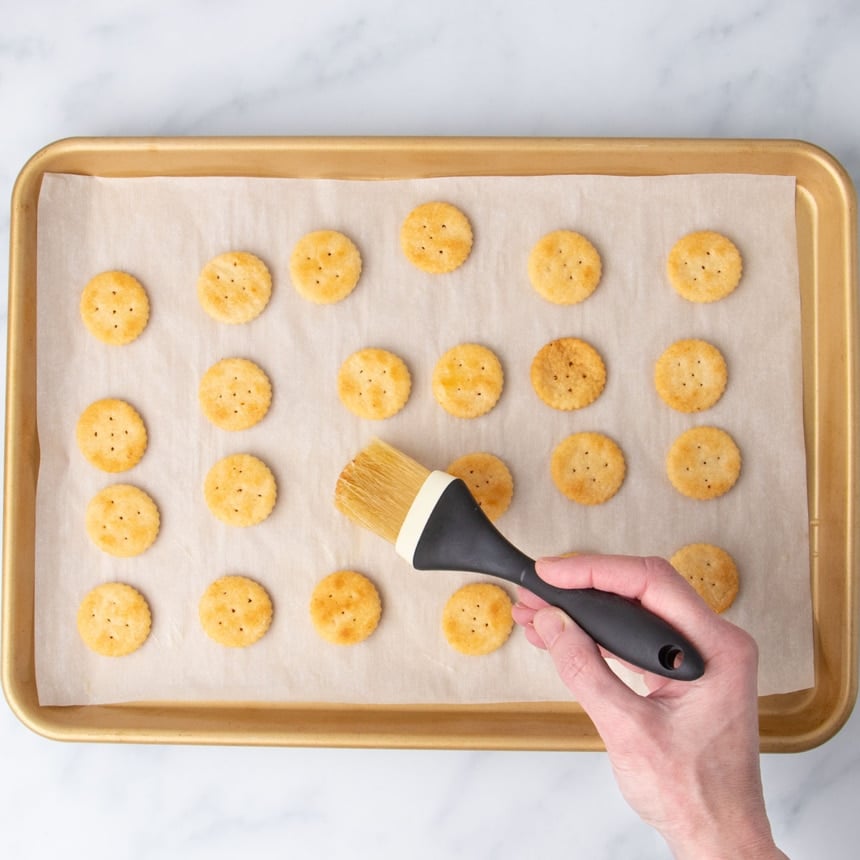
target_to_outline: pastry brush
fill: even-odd
[[[565,612],[606,651],[644,670],[678,680],[694,680],[704,674],[704,660],[690,642],[668,624],[636,601],[614,593],[593,589],[561,589],[548,584],[537,575],[534,561],[511,544],[488,519],[462,480],[444,472],[430,470],[392,446],[376,438],[341,471],[335,490],[335,506],[348,518],[394,544],[396,552],[417,570],[458,570],[492,575],[521,586]]]

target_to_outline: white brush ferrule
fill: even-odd
[[[454,476],[438,470],[431,472],[418,491],[407,513],[399,532],[395,545],[395,552],[412,566],[417,546],[423,534],[426,525],[442,494],[451,482],[455,480]]]

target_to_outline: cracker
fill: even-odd
[[[667,474],[674,487],[685,496],[700,500],[714,499],[728,492],[737,481],[741,468],[741,454],[732,437],[724,430],[710,426],[690,428],[680,435],[670,448],[666,463]]]
[[[464,418],[474,418],[488,413],[497,403],[502,391],[504,380],[502,366],[495,354],[487,348],[477,344],[467,343],[455,346],[442,355],[436,364],[432,376],[432,388],[435,399],[452,416]]]
[[[310,618],[317,633],[328,642],[339,645],[354,645],[368,638],[378,626],[382,610],[380,596],[374,584],[365,576],[353,570],[339,570],[323,578],[313,590],[309,607]]]
[[[261,421],[268,412],[272,398],[272,385],[266,373],[252,361],[242,358],[225,358],[212,365],[201,378],[198,393],[198,399],[205,417],[216,426],[227,431],[238,431],[248,429]]]
[[[381,420],[392,417],[405,406],[411,391],[411,376],[405,362],[397,355],[387,350],[375,348],[365,348],[354,353],[343,362],[338,372],[337,383],[338,396],[345,407],[358,417],[373,420]]]
[[[146,551],[156,539],[160,526],[160,514],[156,504],[149,495],[139,488],[128,484],[114,484],[103,489],[92,498],[86,509],[85,522],[86,532],[95,545],[104,552],[117,557],[134,557]]]
[[[125,471],[133,467],[142,459],[147,447],[147,432],[143,420],[137,411],[125,401],[114,398],[105,398],[90,404],[82,413],[77,423],[76,431],[77,443],[84,457],[94,466],[104,471],[113,473]]]
[[[654,375],[654,384],[659,395],[666,404],[677,411],[688,413],[702,411],[712,407],[721,397],[727,385],[727,367],[723,354],[713,345],[701,339],[683,339],[671,344],[662,354],[655,364]]]
[[[550,464],[552,478],[559,491],[569,499],[584,505],[602,504],[612,498],[619,490],[625,478],[626,468],[625,458],[620,447],[606,435],[596,432],[579,432],[571,435],[562,440],[553,451]]]
[[[77,629],[84,643],[93,651],[103,656],[118,657],[127,655],[138,649],[148,638],[152,623],[150,607],[141,593],[127,584],[116,582],[108,582],[95,587],[83,599],[77,612]]]
[[[429,202],[418,206],[410,212],[401,226],[400,241],[402,250],[408,261],[425,272],[439,274],[452,272],[463,264],[471,252],[473,237],[471,225],[466,215],[453,205],[445,202]]]
[[[736,564],[730,554],[720,547],[706,543],[696,543],[683,546],[671,557],[670,562],[675,569],[688,580],[697,592],[715,612],[722,613],[732,605],[738,593],[739,587],[739,576]]]
[[[447,467],[446,472],[464,481],[475,500],[490,520],[495,521],[509,508],[512,499],[514,487],[512,475],[506,464],[497,456],[484,452],[475,452],[466,454],[456,459]]]
[[[80,299],[80,311],[83,322],[91,334],[102,342],[111,345],[126,345],[138,338],[147,325],[150,314],[150,305],[146,290],[136,278],[125,272],[111,270],[96,275],[85,286]]]
[[[449,645],[460,653],[472,656],[486,655],[500,648],[509,638],[513,626],[512,603],[506,591],[495,584],[485,583],[471,583],[459,589],[448,599],[442,614],[442,630]]]
[[[563,337],[545,344],[535,355],[530,368],[530,378],[534,389],[543,402],[557,410],[570,410],[582,408],[594,402],[603,391],[606,381],[606,368],[601,356],[593,346],[583,340],[572,337]]]
[[[528,275],[533,288],[544,298],[553,303],[567,305],[578,303],[589,297],[599,284],[602,272],[601,258],[596,248],[585,236],[570,230],[556,230],[545,235],[533,246],[528,259]]]
[[[333,230],[319,230],[307,234],[300,238],[294,247],[290,258],[289,269],[293,286],[302,297],[317,304],[331,304],[341,301],[351,293],[359,281],[362,269],[362,260],[359,250],[348,236]]]
[[[691,233],[678,240],[669,253],[667,264],[667,274],[673,288],[682,296],[692,302],[704,303],[720,300],[734,291],[740,280],[742,272],[742,259],[739,251],[730,239],[717,232],[706,230]]]
[[[261,460],[251,454],[233,454],[225,457],[214,464],[207,474],[204,485],[204,494],[207,506],[218,519],[231,526],[246,527],[260,523],[268,517],[274,508],[277,495],[276,481],[269,467]]]
[[[252,253],[235,251],[220,254],[208,262],[200,273],[197,285],[198,299],[205,312],[219,322],[230,324],[241,324],[249,322],[259,316],[268,304],[272,291],[272,278],[266,264]]]
[[[247,647],[258,641],[269,630],[273,615],[272,601],[266,589],[256,581],[242,575],[225,575],[212,582],[203,593],[198,605],[198,616],[204,632],[217,643],[229,647]]]

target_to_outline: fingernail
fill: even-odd
[[[566,623],[566,619],[564,615],[560,610],[553,608],[548,608],[537,612],[534,617],[533,622],[534,629],[548,649],[552,646],[564,630]]]

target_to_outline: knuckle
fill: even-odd
[[[589,674],[589,671],[594,654],[588,648],[577,645],[567,647],[555,655],[555,660],[558,672],[562,679],[569,684],[575,684]]]
[[[734,640],[739,659],[745,664],[754,666],[758,664],[759,650],[756,640],[748,633],[744,630],[740,628],[735,628]]]
[[[649,576],[658,578],[675,577],[679,575],[675,569],[665,558],[654,556],[643,557],[642,561],[646,572]]]
[[[759,658],[759,648],[755,638],[742,628],[726,620],[718,618],[718,622],[721,626],[721,634],[725,653],[731,657],[732,663],[740,668],[747,674],[756,674]]]

